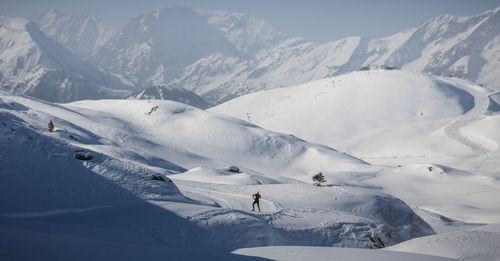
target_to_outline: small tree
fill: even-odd
[[[49,132],[53,132],[54,130],[54,125],[52,120],[50,120],[50,122],[48,124],[48,130]]]
[[[386,247],[385,243],[384,242],[380,237],[376,237],[370,233],[369,232],[365,232],[365,237],[369,239],[373,245],[372,248],[375,249],[380,249]]]
[[[319,173],[313,176],[312,179],[315,182],[314,185],[319,186],[321,186],[321,183],[326,182],[325,176],[321,173],[323,172],[319,172]]]

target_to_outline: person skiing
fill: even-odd
[[[252,211],[255,211],[255,205],[256,203],[259,211],[260,212],[261,212],[260,208],[259,199],[261,198],[261,194],[260,196],[259,192],[258,192],[252,196],[254,200],[254,201],[252,205],[252,209],[253,207]]]

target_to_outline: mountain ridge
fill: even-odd
[[[2,88],[12,89],[18,93],[25,94],[50,101],[61,102],[83,99],[97,99],[105,97],[112,98],[124,97],[136,88],[124,82],[119,78],[95,68],[40,31],[34,23],[22,18],[0,17],[0,54],[0,69],[1,73],[0,80]]]

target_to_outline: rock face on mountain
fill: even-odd
[[[116,35],[116,32],[110,28],[97,18],[89,15],[74,15],[62,13],[54,9],[51,9],[45,12],[34,14],[30,18],[40,29],[45,34],[63,45],[81,58],[85,59],[95,54],[105,43]]]
[[[99,70],[82,60],[74,54],[41,32],[33,22],[20,18],[0,17],[0,88],[11,89],[18,93],[25,94],[49,101],[58,102],[65,102],[84,99],[119,98],[127,96],[137,88],[132,85],[122,82],[119,78]]]
[[[154,86],[145,89],[136,94],[129,97],[129,99],[152,100],[170,100],[179,102],[203,109],[210,107],[201,97],[192,92],[176,86]]]

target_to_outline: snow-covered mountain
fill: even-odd
[[[83,59],[85,59],[97,53],[97,52],[105,43],[116,35],[116,31],[110,28],[97,18],[95,16],[87,15],[74,15],[62,13],[54,9],[50,9],[45,12],[34,14],[30,18],[44,34],[52,38],[76,54]]]
[[[115,73],[122,74],[141,87],[176,85],[194,92],[211,103],[220,103],[238,96],[261,90],[290,86],[350,72],[365,67],[387,66],[437,75],[466,78],[500,91],[500,82],[496,74],[500,67],[497,58],[500,46],[500,7],[471,17],[440,16],[429,20],[416,27],[379,39],[370,39],[363,37],[351,37],[321,44],[310,42],[301,38],[289,38],[263,19],[233,12],[195,10],[188,8],[166,8],[131,19],[130,23],[102,47],[104,40],[93,40],[96,45],[93,50],[100,49],[89,59],[93,64]],[[87,17],[77,17],[50,12],[38,16],[45,31],[74,50],[79,49],[74,45],[90,46],[86,41],[78,42],[81,37],[79,32],[92,31],[87,28],[105,28],[101,23],[93,22],[93,26],[79,27],[77,31],[61,25],[66,21],[95,21]],[[102,39],[108,39],[110,34],[104,32]],[[66,39],[74,39],[73,44]]]
[[[191,8],[178,8],[166,8],[134,18],[122,29],[118,35],[101,48],[97,54],[90,59],[94,63],[110,71],[123,74],[135,83],[141,86],[164,85],[189,65],[204,57],[216,52],[221,52],[229,56],[236,55],[239,51],[228,41],[223,33],[207,22],[207,20]]]
[[[217,29],[223,32],[228,41],[232,43],[237,49],[248,56],[252,56],[261,51],[267,49],[274,47],[287,38],[285,34],[276,29],[275,27],[265,20],[261,18],[242,13],[219,11],[206,11],[197,9],[197,12],[208,20],[207,21]]]
[[[152,100],[170,100],[179,102],[183,103],[199,108],[204,109],[208,107],[208,104],[199,96],[192,92],[176,86],[154,86],[152,87],[146,88],[141,91],[140,92],[129,97],[129,99]]]
[[[244,58],[224,55],[219,53],[210,55],[187,67],[173,82],[182,86],[213,102],[219,102],[255,91],[294,85],[345,73],[367,66],[388,66],[437,75],[462,77],[487,85],[494,89],[500,90],[500,81],[497,75],[500,67],[498,56],[500,48],[500,7],[475,16],[467,17],[441,16],[430,20],[417,27],[380,39],[370,39],[362,37],[352,37],[323,44],[308,42],[303,39],[287,39],[271,49],[261,51],[251,58]]]
[[[50,101],[63,102],[85,99],[92,99],[124,97],[131,94],[137,88],[117,77],[99,70],[84,61],[55,41],[43,34],[33,23],[21,18],[0,17],[0,83],[2,88],[10,89],[20,93]]]

